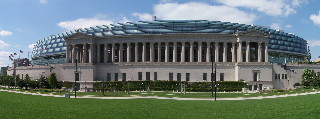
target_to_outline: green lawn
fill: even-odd
[[[129,96],[128,92],[122,92],[118,91],[120,92],[106,92],[105,91],[104,96],[102,92],[77,92],[77,96],[83,96],[102,97],[122,97],[145,96],[150,96],[165,97],[169,97],[188,98],[212,98],[212,93],[210,92],[196,92],[198,93],[190,92],[186,92],[186,94],[178,92],[147,92],[131,91]],[[299,93],[312,92],[315,90],[307,89],[299,89],[297,90],[288,91],[282,92],[261,92],[260,94],[258,93],[227,93],[229,92],[224,93],[218,92],[217,94],[217,98],[225,98],[244,97],[255,97],[262,96],[281,95]],[[72,97],[74,94],[75,93],[65,92],[51,92],[49,91],[45,92],[42,90],[43,91],[26,90],[12,89],[10,90],[15,90],[27,92],[37,93],[48,94],[63,95],[67,93],[70,93]]]
[[[184,101],[170,100],[148,99],[120,100],[85,99],[60,98],[37,96],[19,94],[0,91],[0,118],[62,118],[60,119],[69,118],[117,118],[121,119],[126,118],[130,119],[137,118],[145,118],[149,119],[156,118],[165,118],[163,119],[173,118],[247,118],[319,118],[320,114],[320,104],[319,102],[320,94],[272,99],[253,100],[231,101]]]

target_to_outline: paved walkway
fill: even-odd
[[[154,96],[138,97],[99,97],[81,96],[77,96],[77,98],[98,99],[163,99],[180,100],[199,100],[212,101],[215,99],[207,98],[186,98],[168,97],[158,97]],[[228,98],[217,98],[217,100],[243,100],[260,99],[277,98],[281,97],[298,96],[305,95],[316,94],[320,93],[320,92],[310,92],[306,93],[293,94],[279,95],[268,96],[250,97],[246,97]],[[0,91],[4,91],[23,94],[38,95],[43,96],[60,97],[64,97],[64,95],[60,95],[46,94],[42,94],[34,93],[24,92],[8,90],[4,90],[0,89]],[[69,97],[72,98],[74,98],[74,96]]]

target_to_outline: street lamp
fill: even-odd
[[[128,82],[128,94],[130,97],[130,83],[131,79],[129,79]]]
[[[212,70],[211,76],[212,86],[212,99],[214,97],[215,102],[216,100],[216,93],[217,89],[216,82],[216,64],[214,65],[213,58],[213,53],[211,49],[211,56]],[[213,64],[214,66],[215,68],[214,67],[215,70],[213,70]],[[213,49],[212,45],[211,48],[212,49]]]
[[[75,71],[76,69],[75,74],[75,78],[74,85],[75,97],[76,99],[76,82],[79,78],[78,67],[77,69],[78,65],[77,67],[78,63],[78,59],[75,59],[75,69],[76,67]]]

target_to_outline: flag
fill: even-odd
[[[14,55],[17,55],[17,53],[14,53]]]
[[[14,60],[10,57],[12,56],[9,56],[9,59],[13,61]]]
[[[22,49],[21,51],[20,49],[20,53],[23,53]]]

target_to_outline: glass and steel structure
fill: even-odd
[[[64,39],[66,37],[79,32],[89,35],[96,36],[112,36],[148,34],[150,35],[155,34],[159,35],[164,34],[172,34],[191,33],[198,34],[196,33],[229,34],[235,34],[240,32],[244,32],[248,31],[253,30],[261,31],[269,36],[268,50],[269,56],[269,62],[282,63],[299,61],[304,59],[307,54],[307,42],[302,38],[290,33],[285,33],[284,31],[271,29],[267,27],[255,25],[250,25],[234,23],[217,21],[199,20],[155,20],[153,21],[147,21],[131,22],[114,24],[108,25],[110,26],[105,25],[87,28],[83,28],[75,30],[62,33],[57,35],[53,35],[49,37],[37,41],[32,53],[33,54],[32,61],[33,65],[54,64],[61,64],[66,62],[66,43]]]

